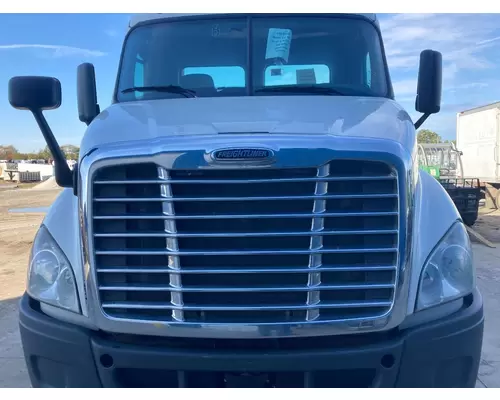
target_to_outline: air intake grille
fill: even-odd
[[[103,167],[94,175],[92,210],[95,263],[101,305],[107,316],[130,319],[178,322],[265,324],[316,321],[331,321],[382,316],[389,311],[393,303],[398,259],[398,185],[396,172],[385,163],[369,161],[336,160],[317,169],[167,170],[153,164],[138,164]]]

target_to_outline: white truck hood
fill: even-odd
[[[319,134],[343,136],[383,138],[399,142],[411,152],[415,139],[415,133],[411,119],[406,111],[392,100],[380,98],[327,96],[251,96],[247,97],[188,98],[142,101],[114,104],[100,113],[87,129],[82,142],[80,154],[109,143],[153,139],[164,136],[187,135],[206,135],[224,133],[242,133]]]

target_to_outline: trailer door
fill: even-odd
[[[492,181],[497,180],[499,175],[498,164],[500,162],[498,137],[499,133],[498,121],[499,109],[496,107],[481,110],[459,113],[457,116],[457,146],[458,150],[463,152],[462,159],[464,173],[464,177],[475,177]]]

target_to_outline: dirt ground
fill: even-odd
[[[18,301],[24,290],[29,252],[36,232],[45,214],[8,213],[11,208],[40,207],[50,206],[60,192],[60,189],[50,190],[15,189],[11,187],[0,185],[0,387],[30,387],[18,332],[17,309]],[[486,323],[483,346],[483,354],[477,387],[500,387],[500,316],[500,211],[482,210],[481,215],[474,229],[491,241],[497,244],[498,248],[489,248],[474,240],[474,255],[477,267],[478,285],[483,295],[486,317]]]
[[[9,213],[9,209],[18,208],[49,206],[55,199],[60,191],[58,190],[42,191],[36,191],[28,189],[17,189],[15,190],[0,190],[0,301],[8,299],[20,295],[24,285],[26,271],[26,267],[32,242],[35,234],[43,219],[44,214],[39,214]]]
[[[55,199],[61,190],[42,191],[27,189],[12,189],[10,185],[0,185],[0,387],[30,387],[18,332],[17,305],[25,287],[26,269],[30,250],[35,234],[45,214],[33,214],[9,213],[9,209],[16,208],[49,206]]]

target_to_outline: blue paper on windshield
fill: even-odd
[[[269,31],[267,43],[266,54],[266,59],[282,58],[286,63],[288,61],[289,55],[292,36],[292,32],[290,29],[270,28]]]

